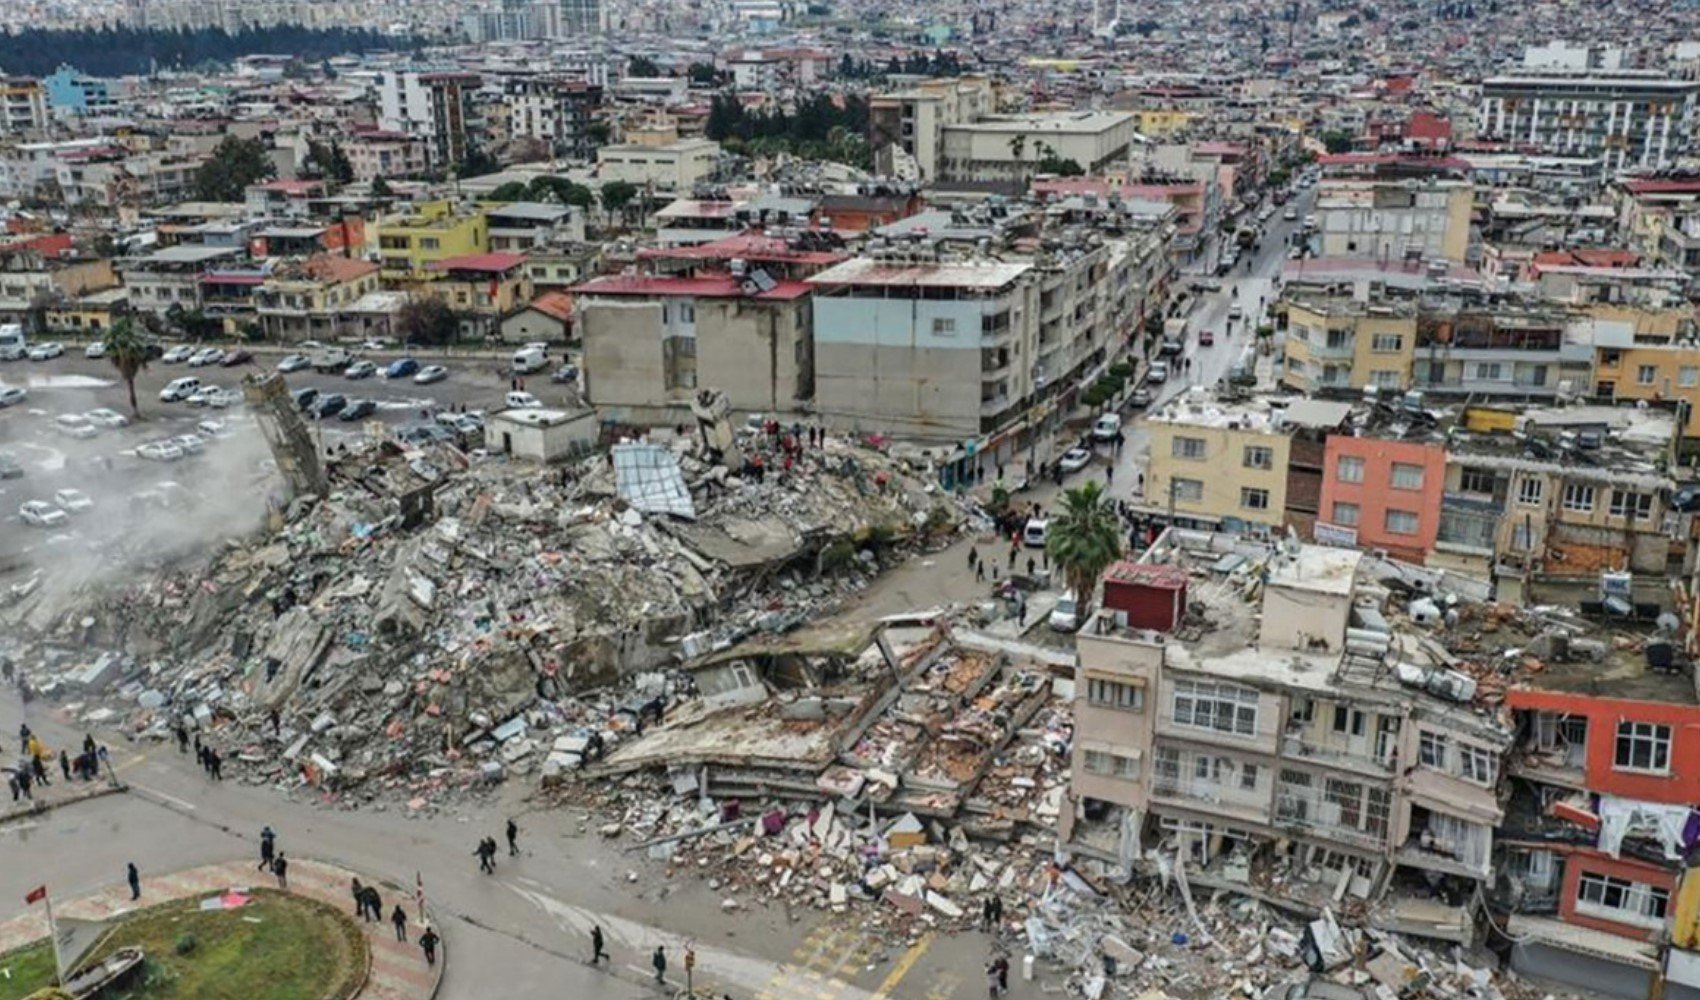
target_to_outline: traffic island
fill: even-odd
[[[131,904],[127,887],[53,906],[62,932],[69,921],[107,921],[112,930],[80,965],[88,968],[124,948],[141,947],[147,958],[127,981],[126,995],[137,1000],[204,1000],[236,996],[258,1000],[354,1000],[426,1000],[436,994],[443,966],[443,945],[438,946],[438,964],[428,966],[416,941],[423,926],[411,919],[406,943],[398,942],[390,922],[355,922],[349,886],[357,874],[334,866],[292,859],[287,892],[273,887],[273,877],[242,861],[142,879],[142,900]],[[34,906],[31,912],[0,925],[0,1000],[20,1000],[53,983],[54,963],[43,906]],[[415,918],[411,897],[394,886],[382,886],[386,899],[402,903]]]

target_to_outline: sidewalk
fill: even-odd
[[[355,996],[363,1000],[431,1000],[437,993],[447,961],[447,941],[440,943],[436,966],[428,966],[416,941],[423,928],[414,909],[412,892],[387,883],[363,879],[381,887],[386,913],[399,902],[409,911],[408,943],[397,942],[389,919],[376,922],[355,921],[366,936],[372,961],[364,984]],[[161,876],[142,875],[142,900],[132,903],[126,886],[117,878],[112,887],[94,896],[54,904],[58,917],[100,920],[166,902],[212,894],[222,889],[251,887],[275,888],[275,878],[257,870],[253,859],[210,865]],[[320,862],[290,858],[288,892],[326,903],[352,920],[351,880],[359,875],[345,869]],[[35,906],[27,913],[0,924],[0,954],[48,936],[45,909]],[[440,937],[445,930],[434,923]]]
[[[53,784],[44,788],[38,785],[32,787],[33,799],[21,799],[15,803],[9,802],[0,808],[0,824],[41,814],[56,808],[128,790],[122,783],[113,784],[104,778],[93,781],[62,781],[56,776]]]

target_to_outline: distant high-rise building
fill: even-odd
[[[1639,167],[1657,168],[1670,165],[1689,148],[1694,129],[1700,82],[1629,71],[1600,72],[1586,70],[1532,73],[1490,78],[1483,81],[1478,136],[1553,155],[1598,158],[1604,175]]]
[[[563,36],[598,33],[603,29],[601,4],[600,0],[561,0],[559,29]]]
[[[386,71],[381,78],[379,89],[381,128],[426,139],[429,163],[434,167],[450,167],[465,159],[469,146],[469,132],[476,123],[472,99],[482,80],[477,74],[452,72],[428,73]]]

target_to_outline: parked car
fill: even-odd
[[[65,488],[57,491],[54,495],[54,502],[62,509],[72,514],[84,512],[92,508],[93,502],[85,493],[73,488]]]
[[[207,347],[196,351],[188,358],[188,367],[203,367],[217,364],[222,360],[224,353],[220,348]]]
[[[1079,629],[1084,611],[1072,592],[1066,592],[1060,598],[1050,614],[1048,621],[1049,626],[1054,632],[1072,633]]]
[[[222,389],[215,385],[203,384],[183,400],[191,406],[207,406],[213,396],[222,393]]]
[[[542,408],[543,404],[533,395],[527,392],[519,391],[509,391],[505,397],[505,403],[508,408],[521,409],[533,409]]]
[[[1111,413],[1106,413],[1096,418],[1091,431],[1091,435],[1094,440],[1102,442],[1114,441],[1121,431],[1122,421],[1118,415]]]
[[[1244,314],[1242,306],[1236,302],[1230,308],[1227,315],[1230,320],[1238,321],[1243,318]]]
[[[1198,342],[1201,347],[1209,347],[1214,345],[1215,339],[1213,331],[1207,329],[1199,331],[1198,338]]]
[[[1288,206],[1283,213],[1282,217],[1285,221],[1292,222],[1297,221],[1299,217],[1296,207],[1292,206]]]
[[[311,408],[314,416],[321,420],[341,412],[348,404],[347,396],[333,393],[320,396]]]
[[[90,359],[98,359],[106,357],[106,350],[104,342],[100,341],[96,341],[89,344],[85,347],[84,354],[85,358]]]
[[[432,384],[446,379],[449,375],[448,369],[440,365],[429,365],[420,369],[413,377],[414,383],[420,385]]]
[[[31,348],[28,353],[29,359],[33,361],[47,360],[59,357],[64,354],[64,348],[62,343],[54,341],[39,344]]]
[[[1042,518],[1030,518],[1023,527],[1022,536],[1023,545],[1032,548],[1044,548],[1048,540],[1048,519]]]
[[[20,516],[25,523],[39,527],[54,527],[64,524],[70,519],[66,512],[43,501],[29,501],[20,506]]]
[[[1147,383],[1152,384],[1161,384],[1167,382],[1169,375],[1169,365],[1163,361],[1152,362],[1147,374]]]
[[[174,444],[186,454],[198,454],[204,451],[207,442],[205,438],[193,433],[173,437],[170,442]]]
[[[362,360],[349,365],[344,371],[344,377],[355,380],[368,378],[374,376],[377,372],[377,367],[373,362]]]
[[[275,369],[281,373],[290,373],[311,368],[311,361],[305,354],[290,354],[281,359]]]
[[[21,387],[9,386],[0,388],[0,408],[13,406],[24,402],[28,395],[27,390]]]
[[[129,422],[128,418],[109,408],[97,408],[84,414],[91,422],[101,427],[116,428],[127,426]]]
[[[352,401],[339,413],[339,420],[346,422],[353,422],[371,416],[377,412],[377,405],[375,401],[369,399]]]
[[[224,353],[217,364],[224,367],[232,367],[253,362],[253,355],[247,349],[236,348]]]
[[[174,402],[187,399],[200,389],[201,383],[198,378],[190,376],[176,379],[167,384],[159,393],[160,400],[166,402]]]
[[[98,429],[88,418],[80,414],[63,414],[54,419],[54,429],[61,434],[77,439],[84,439],[91,438],[97,435]]]
[[[1150,406],[1153,401],[1153,395],[1147,386],[1141,385],[1133,390],[1128,399],[1128,406],[1132,408],[1144,408]]]
[[[23,477],[24,469],[14,456],[4,453],[0,453],[0,479],[13,479]]]
[[[391,362],[386,369],[385,377],[391,379],[402,378],[417,373],[420,369],[420,365],[416,359],[409,357],[404,357]]]
[[[577,366],[573,364],[564,364],[554,370],[551,376],[551,381],[555,383],[569,383],[576,382],[579,376],[579,371]]]
[[[292,392],[292,396],[299,410],[306,411],[315,403],[319,395],[319,389],[312,387],[303,387]]]
[[[206,396],[204,405],[214,409],[224,409],[236,405],[241,402],[243,397],[235,390],[215,387],[213,391]]]
[[[1068,450],[1059,461],[1060,468],[1065,474],[1077,472],[1085,468],[1090,462],[1092,458],[1091,450],[1077,446]]]

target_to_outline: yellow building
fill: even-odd
[[[1283,524],[1291,440],[1277,427],[1270,408],[1264,403],[1230,404],[1209,400],[1198,402],[1183,396],[1146,416],[1151,445],[1145,493],[1149,510],[1166,515],[1172,511],[1180,524],[1190,521],[1212,526],[1235,522],[1272,529]]]
[[[120,287],[93,292],[47,310],[45,316],[45,323],[48,329],[58,332],[79,333],[102,335],[110,328],[115,320],[128,312],[128,290]]]
[[[1684,439],[1700,439],[1700,388],[1700,347],[1679,345],[1674,343],[1631,343],[1620,346],[1600,346],[1596,342],[1594,364],[1594,395],[1611,400],[1686,401],[1685,421],[1679,432]]]
[[[266,339],[288,341],[335,338],[353,332],[349,324],[358,322],[349,309],[363,297],[379,289],[379,268],[370,262],[325,254],[282,265],[267,278],[256,295],[256,312]]]
[[[1177,109],[1135,109],[1133,113],[1137,116],[1138,132],[1151,138],[1164,139],[1187,130],[1197,116],[1193,112]]]
[[[526,265],[528,257],[519,253],[486,253],[446,259],[432,264],[426,275],[408,286],[414,295],[439,299],[462,317],[462,333],[469,336],[486,336],[494,333],[503,319],[522,308],[531,301],[533,288]]]
[[[487,217],[481,212],[458,213],[448,200],[417,204],[410,215],[381,223],[378,228],[382,278],[386,281],[403,281],[423,277],[432,265],[448,259],[485,253],[489,250],[489,229]]]
[[[1416,308],[1410,303],[1368,304],[1347,298],[1299,294],[1283,302],[1288,320],[1286,343],[1286,365],[1280,379],[1283,383],[1306,392],[1323,389],[1360,390],[1369,385],[1390,392],[1409,388],[1416,337]]]

